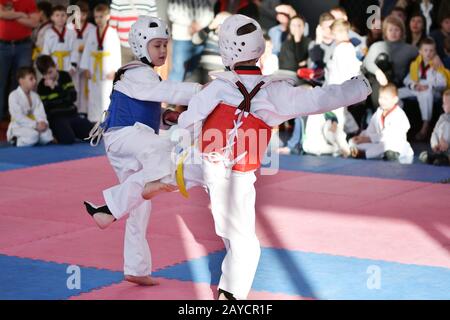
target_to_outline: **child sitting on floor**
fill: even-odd
[[[432,152],[425,151],[420,154],[419,158],[422,162],[431,164],[436,165],[444,165],[448,166],[450,163],[450,150],[449,146],[450,142],[450,89],[447,89],[443,95],[443,105],[444,113],[440,117],[434,128],[430,141]]]
[[[398,161],[401,163],[412,163],[414,154],[412,149],[407,139],[407,133],[410,128],[410,123],[405,113],[398,105],[399,98],[397,89],[394,84],[390,83],[380,89],[379,102],[380,106],[372,117],[369,124],[368,128],[359,135],[350,140],[351,152],[352,157],[357,158],[377,159],[378,158],[393,161]]]
[[[18,88],[9,94],[9,111],[11,115],[11,120],[7,132],[7,141],[19,147],[32,146],[38,143],[43,144],[47,144],[53,140],[52,132],[49,128],[45,111],[41,100],[38,94],[32,91],[36,85],[36,74],[33,68],[29,67],[23,67],[18,70],[17,76],[19,84]]]

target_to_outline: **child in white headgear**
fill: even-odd
[[[342,84],[313,89],[295,88],[287,79],[273,76],[263,76],[256,63],[264,52],[265,42],[260,25],[254,20],[242,15],[233,15],[225,20],[220,29],[219,36],[219,47],[223,62],[230,71],[214,74],[216,79],[189,101],[188,110],[180,115],[178,122],[180,128],[193,129],[199,122],[202,126],[202,131],[199,137],[200,147],[204,155],[203,168],[203,178],[209,192],[216,233],[223,239],[227,252],[222,264],[222,273],[219,284],[218,299],[245,299],[250,291],[260,256],[260,245],[255,232],[255,204],[256,194],[254,186],[256,179],[255,173],[259,168],[269,142],[272,128],[290,119],[315,113],[321,113],[364,101],[371,92],[370,83],[363,77],[357,77]]]
[[[137,174],[147,181],[157,181],[152,186],[152,192],[171,191],[175,188],[160,180],[174,172],[173,164],[168,155],[173,146],[169,139],[158,135],[161,121],[165,124],[175,123],[179,114],[169,111],[162,113],[161,102],[173,104],[187,105],[192,96],[200,90],[201,86],[195,83],[179,83],[161,79],[153,68],[164,64],[167,56],[167,46],[169,35],[167,25],[164,21],[154,17],[140,16],[130,29],[129,42],[134,55],[139,59],[124,66],[116,73],[110,104],[105,120],[97,124],[91,135],[91,143],[96,144],[103,135],[107,156],[121,184],[132,176],[136,178]],[[152,285],[156,283],[151,277],[151,258],[150,251],[146,238],[146,232],[151,209],[151,201],[142,201],[130,211],[124,212],[117,207],[117,203],[126,202],[141,197],[142,188],[138,189],[135,183],[128,183],[129,188],[119,195],[113,193],[108,189],[103,192],[106,206],[97,206],[85,201],[86,209],[100,227],[105,228],[115,221],[128,213],[125,235],[124,256],[124,271],[126,280],[143,285]]]

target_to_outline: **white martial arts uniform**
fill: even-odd
[[[85,76],[83,71],[80,66],[82,54],[84,50],[85,44],[88,37],[91,32],[95,33],[96,29],[95,25],[89,22],[86,22],[81,29],[75,29],[74,24],[69,24],[68,29],[74,30],[76,34],[76,38],[75,42],[74,49],[78,51],[78,61],[76,62],[78,67],[75,73],[72,78],[77,92],[77,98],[76,105],[79,113],[87,114],[88,106],[89,89],[88,84],[88,80]]]
[[[423,122],[424,121],[430,121],[432,117],[433,106],[435,98],[439,98],[442,92],[447,86],[447,82],[445,76],[441,73],[430,67],[426,72],[426,79],[419,79],[419,83],[423,85],[428,85],[428,89],[423,91],[417,91],[413,89],[413,85],[417,84],[411,79],[410,73],[405,77],[404,82],[405,87],[399,89],[398,95],[400,99],[412,97],[416,97],[418,101],[419,106]]]
[[[16,144],[18,147],[31,146],[38,143],[43,144],[47,144],[53,140],[53,136],[51,131],[48,127],[44,132],[39,132],[35,129],[38,122],[43,122],[48,123],[45,111],[41,100],[38,94],[32,91],[30,93],[31,101],[31,105],[25,93],[20,86],[9,94],[9,111],[11,115],[11,121],[7,130],[7,139],[10,143],[15,137],[17,140]]]
[[[450,143],[450,115],[449,113],[445,113],[440,116],[440,117],[435,126],[430,140],[431,148],[435,148],[439,143],[440,139],[442,139],[448,143],[449,145]],[[446,151],[448,152],[446,153],[450,155],[450,149]]]
[[[370,137],[371,143],[354,144],[352,140],[350,140],[350,145],[359,149],[365,151],[367,159],[383,158],[385,152],[389,150],[400,153],[399,162],[409,164],[413,162],[414,153],[407,139],[407,133],[410,128],[410,123],[405,113],[400,107],[396,106],[383,120],[383,109],[379,107],[371,119],[368,128],[361,133],[362,136]]]
[[[32,57],[33,62],[42,52],[44,44],[45,35],[47,31],[48,30],[52,27],[52,23],[53,22],[49,21],[39,26],[39,28],[35,29],[33,37],[34,39],[34,47]]]
[[[203,129],[219,107],[225,102],[226,108],[239,106],[243,100],[243,96],[238,89],[236,83],[238,79],[250,93],[261,81],[265,83],[251,101],[250,115],[245,114],[245,118],[264,122],[267,130],[289,119],[310,114],[325,112],[340,107],[364,101],[371,91],[367,79],[359,78],[351,80],[339,86],[317,87],[311,90],[300,87],[296,88],[289,84],[285,79],[262,75],[254,70],[250,72],[243,70],[216,74],[217,79],[212,82],[191,100],[187,111],[181,114],[178,121],[179,127],[191,129],[203,121]],[[258,239],[255,233],[255,202],[256,194],[254,186],[256,179],[255,170],[243,171],[230,170],[223,166],[225,162],[217,161],[221,157],[212,157],[211,161],[204,157],[203,168],[203,178],[208,189],[215,226],[216,233],[223,239],[227,252],[222,264],[222,274],[219,285],[220,289],[230,292],[238,299],[245,299],[249,293],[258,264],[260,253],[260,247]],[[238,128],[242,123],[231,123],[231,128]],[[219,126],[221,121],[219,116],[217,123]]]
[[[42,54],[51,56],[55,62],[58,70],[62,70],[68,72],[72,69],[75,70],[75,68],[71,63],[78,63],[79,57],[78,50],[74,50],[76,43],[76,35],[74,31],[66,27],[64,28],[63,35],[61,39],[57,32],[55,28],[52,27],[47,30],[45,34],[43,47]]]
[[[101,36],[97,35],[99,29],[96,29],[88,35],[82,57],[80,67],[85,70],[89,70],[91,74],[91,78],[88,83],[89,90],[88,107],[87,109],[88,119],[92,122],[100,121],[103,113],[108,107],[113,84],[113,80],[106,78],[109,73],[117,71],[121,66],[121,54],[120,41],[116,29],[108,26],[105,32],[103,42],[101,44]],[[100,50],[102,45],[104,49]]]
[[[146,238],[146,232],[151,210],[151,201],[142,201],[141,192],[146,182],[156,180],[171,175],[173,171],[173,166],[167,155],[172,145],[171,141],[155,134],[155,130],[144,124],[137,122],[133,125],[111,128],[104,134],[104,140],[107,156],[121,184],[125,186],[122,192],[118,193],[115,187],[108,189],[103,192],[106,203],[115,217],[119,220],[124,214],[129,213],[126,225],[124,251],[124,271],[125,275],[144,276],[151,274],[151,254]],[[195,83],[178,83],[170,81],[161,81],[157,73],[150,67],[142,63],[134,62],[135,67],[126,71],[114,86],[114,92],[125,95],[131,100],[148,101],[162,101],[173,104],[187,105],[192,96],[200,90],[201,86]],[[120,211],[122,206],[127,205],[136,199],[140,202],[127,212]],[[137,179],[140,190],[135,189]],[[149,114],[156,111],[148,109]],[[126,182],[129,177],[131,181]]]
[[[336,116],[338,123],[336,132],[331,132],[330,129],[332,122],[326,119],[325,115],[314,115],[308,116],[306,123],[305,136],[302,147],[305,152],[316,155],[328,154],[339,155],[343,152],[350,153],[350,148],[346,138],[346,132],[351,133],[357,131],[359,128],[352,115],[348,111],[346,107],[333,110],[333,112]],[[357,58],[355,47],[349,42],[342,42],[334,49],[332,58],[327,63],[326,69],[327,75],[327,84],[340,84],[360,74],[361,63]]]

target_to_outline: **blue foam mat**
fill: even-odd
[[[368,300],[389,299],[450,299],[450,269],[439,267],[406,264],[375,260],[364,259],[271,248],[263,248],[252,290],[295,295],[319,299],[352,299]],[[207,283],[217,285],[219,281],[220,266],[224,256],[224,251],[219,251],[200,258],[195,259],[159,270],[153,273],[154,276],[180,280]]]
[[[106,154],[102,143],[96,147],[92,147],[87,143],[76,143],[72,145],[55,145],[39,146],[18,148],[16,147],[8,147],[0,148],[0,171],[5,171],[9,170],[60,162],[64,161],[82,159],[96,156],[100,156]]]
[[[439,167],[417,163],[409,165],[404,165],[393,162],[387,162],[379,160],[363,160],[336,158],[329,156],[320,156],[320,157],[308,155],[296,156],[286,156],[282,155],[279,159],[279,168],[283,170],[302,171],[317,173],[337,174],[343,175],[393,179],[428,182],[440,182],[450,178],[450,167]],[[86,143],[78,143],[73,145],[52,145],[21,148],[9,147],[0,148],[0,172],[10,170],[17,169],[46,164],[105,155],[103,143],[96,147],[92,147]]]
[[[30,259],[8,256],[0,254],[0,300],[54,300],[67,299],[73,296],[106,286],[123,281],[123,273],[94,268],[80,267],[80,288],[69,289],[76,282],[72,281],[75,274],[72,269],[68,269],[69,265]]]

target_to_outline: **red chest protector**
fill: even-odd
[[[260,82],[249,94],[244,86],[239,80],[236,84],[245,98],[237,108],[233,106],[221,103],[212,111],[203,124],[200,142],[200,150],[204,153],[209,154],[213,152],[221,154],[226,154],[225,148],[228,146],[230,151],[226,158],[236,162],[231,169],[235,171],[246,172],[258,169],[260,166],[271,137],[271,127],[261,120],[257,118],[250,113],[250,103],[252,98],[257,94],[264,82]]]

